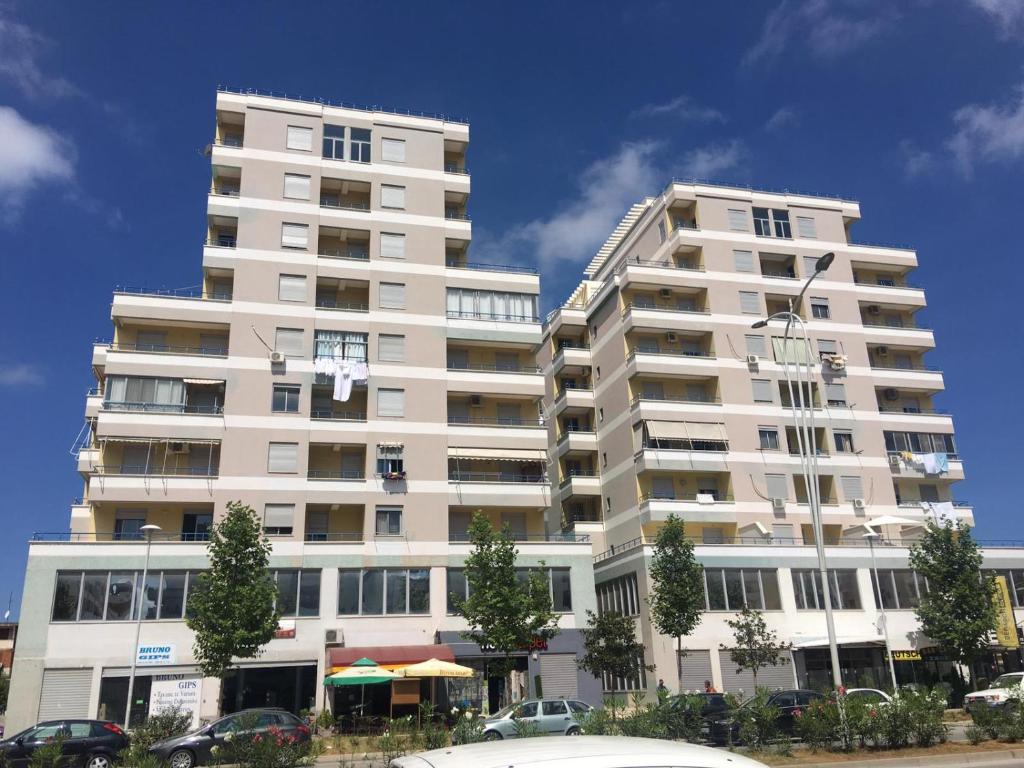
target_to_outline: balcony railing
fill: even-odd
[[[721,400],[717,397],[704,397],[696,398],[680,395],[656,395],[642,394],[636,396],[631,399],[630,404],[634,407],[645,401],[650,402],[671,402],[702,405],[721,405]]]
[[[365,480],[365,474],[363,470],[352,470],[330,469],[328,470],[308,470],[307,475],[307,479],[314,480]]]
[[[98,475],[116,476],[184,477],[215,478],[219,476],[219,466],[205,467],[165,467],[154,464],[144,465],[122,464],[113,465],[93,465],[92,472]]]
[[[329,258],[334,258],[365,261],[369,259],[369,252],[368,248],[353,247],[337,248],[333,248],[322,246],[318,250],[318,256]]]
[[[536,366],[526,365],[521,365],[478,363],[456,363],[448,362],[447,369],[451,371],[469,371],[484,372],[507,373],[520,373],[535,374],[540,373],[540,368]]]
[[[233,186],[226,186],[216,185],[211,188],[210,194],[215,196],[236,197],[240,197],[240,188]]]
[[[727,453],[729,449],[727,441],[688,439],[647,439],[643,442],[642,450],[655,450],[662,451],[666,450],[717,453]]]
[[[799,279],[792,270],[782,270],[762,269],[761,272],[762,276],[777,279],[797,280]]]
[[[369,304],[362,302],[338,301],[333,299],[323,298],[316,298],[316,308],[340,311],[365,312],[369,312]]]
[[[243,146],[243,141],[244,137],[241,135],[232,135],[224,135],[218,140],[214,142],[216,146],[236,148],[239,148]]]
[[[518,417],[455,416],[449,415],[447,424],[457,426],[491,426],[525,428],[532,428],[543,427],[546,423],[541,419],[529,419]]]
[[[236,248],[237,239],[235,235],[216,235],[218,236],[208,238],[204,241],[206,246],[229,248]]]
[[[565,512],[562,517],[563,522],[563,526],[568,522],[601,522],[603,518],[601,512],[597,509],[589,511],[581,511]]]
[[[700,315],[707,315],[711,314],[707,310],[699,309],[682,309],[675,305],[664,304],[653,302],[628,302],[621,314],[623,317],[634,309],[639,310],[663,312],[670,312],[683,314]]]
[[[455,310],[449,309],[446,316],[450,319],[459,319],[482,320],[505,322],[530,323],[539,323],[539,317],[535,315],[519,315],[507,313],[497,313],[479,312],[467,310]]]
[[[353,211],[366,212],[370,212],[370,204],[356,201],[348,202],[344,202],[326,197],[321,197],[319,204],[323,208],[346,210]]]
[[[565,477],[560,482],[560,487],[564,487],[568,485],[576,478],[599,478],[599,473],[595,470],[586,470],[580,469],[578,470],[570,470],[565,473]]]
[[[210,301],[228,302],[232,301],[232,293],[220,291],[207,292],[200,286],[189,287],[176,289],[156,289],[133,286],[115,286],[114,294],[128,294],[171,298],[198,299]]]
[[[100,543],[115,542],[129,544],[143,544],[146,540],[145,534],[133,531],[126,532],[37,532],[32,535],[31,541],[36,542]],[[178,532],[163,531],[151,535],[152,541],[156,543],[170,543],[183,542],[188,543],[209,541],[209,532],[182,531]]]
[[[872,281],[860,279],[855,279],[854,282],[856,285],[874,288],[896,288],[921,290],[919,287],[901,279],[889,280],[885,282]]]
[[[895,365],[880,365],[872,362],[870,366],[873,370],[881,370],[894,371],[901,370],[910,371],[933,372],[940,373],[941,369],[920,364],[915,364],[899,366]]]
[[[590,346],[588,343],[580,341],[568,340],[559,339],[557,343],[557,348],[558,352],[565,350],[589,350]]]
[[[158,344],[145,344],[116,342],[108,345],[109,351],[179,355],[214,357],[228,357],[228,350],[223,347],[201,347]]]
[[[627,363],[634,359],[638,354],[681,358],[702,359],[714,359],[714,355],[709,355],[704,352],[672,351],[668,351],[657,349],[634,348],[628,352],[626,359]]]
[[[592,386],[578,385],[576,386],[566,386],[561,389],[555,399],[556,402],[567,397],[569,393],[574,392],[589,393],[593,392]]]
[[[468,222],[472,220],[471,219],[468,213],[462,213],[457,211],[449,210],[445,210],[445,219],[448,220],[464,221]]]
[[[313,408],[311,411],[311,419],[315,420],[336,421],[347,421],[364,422],[368,419],[366,412],[348,411],[334,411],[330,409],[322,408]]]
[[[948,411],[941,409],[920,408],[916,409],[910,409],[897,406],[891,406],[879,405],[878,410],[882,413],[893,413],[909,415],[948,415]]]
[[[916,321],[912,319],[908,320],[904,320],[898,325],[893,325],[881,320],[875,320],[865,319],[861,322],[864,327],[875,328],[886,328],[894,330],[911,330],[930,331],[931,329],[918,325]]]
[[[348,532],[312,532],[306,531],[304,538],[305,541],[311,543],[319,542],[326,543],[336,542],[355,543],[362,543],[364,534],[360,531]]]
[[[488,263],[472,262],[459,262],[450,260],[446,262],[446,267],[450,268],[471,270],[513,273],[530,274],[534,275],[538,274],[538,270],[533,267],[518,265],[501,265]]]
[[[456,163],[444,163],[444,172],[450,174],[469,175],[468,169]]]
[[[640,495],[639,500],[642,503],[652,501],[667,501],[698,502],[697,496],[708,496],[712,497],[712,502],[717,503],[734,502],[734,497],[730,494],[722,494],[717,492],[685,493],[663,493],[653,492]]]
[[[668,269],[697,272],[705,272],[704,266],[693,266],[687,263],[678,264],[669,259],[657,260],[641,260],[639,256],[633,259],[625,261],[622,264],[616,271],[621,272],[628,267],[644,267]]]
[[[572,532],[568,532],[537,534],[530,534],[511,532],[511,538],[517,542],[540,542],[563,543],[590,543],[590,534],[579,534]],[[469,533],[450,532],[448,541],[456,543],[467,543],[471,541]]]
[[[544,485],[548,483],[548,477],[541,475],[523,475],[507,472],[486,472],[454,470],[448,472],[449,482],[488,483],[506,483],[521,484]]]
[[[176,404],[145,402],[113,401],[104,401],[102,408],[107,411],[124,411],[154,413],[165,413],[195,415],[223,415],[223,405],[217,404],[205,404],[201,405],[189,404]]]

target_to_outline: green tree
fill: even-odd
[[[271,547],[252,508],[240,502],[229,502],[226,516],[211,529],[208,547],[210,568],[200,574],[188,597],[187,626],[195,632],[194,655],[204,675],[222,678],[231,666],[233,658],[254,658],[262,654],[262,647],[270,641],[278,625],[279,615],[276,608],[277,590],[268,567]]]
[[[599,615],[587,610],[587,626],[582,631],[584,642],[584,655],[577,661],[578,667],[599,678],[606,676],[629,679],[638,677],[641,670],[653,671],[653,666],[643,664],[645,646],[636,639],[635,621],[632,617],[623,615],[615,611],[610,611]]]
[[[650,571],[653,584],[649,601],[652,621],[659,632],[676,639],[677,653],[682,656],[682,638],[690,634],[700,623],[705,604],[703,568],[695,559],[693,543],[686,538],[683,521],[675,515],[670,515],[659,531],[655,539]]]
[[[981,575],[982,555],[967,525],[961,522],[955,525],[948,521],[943,527],[930,524],[922,538],[910,550],[910,567],[927,580],[928,592],[923,594],[915,611],[923,633],[938,645],[952,660],[968,665],[988,650],[989,636],[997,627],[997,611],[993,601],[995,585],[992,577]]]
[[[5,675],[2,668],[0,668],[0,714],[5,714],[7,706],[10,682],[9,676]]]
[[[484,515],[476,512],[469,528],[469,537],[473,547],[464,564],[464,572],[468,588],[468,597],[452,594],[458,613],[468,622],[470,629],[462,634],[466,639],[477,642],[482,648],[501,654],[502,660],[493,666],[495,671],[505,674],[513,668],[512,654],[527,647],[535,640],[548,640],[557,634],[557,616],[552,609],[549,580],[543,568],[530,570],[528,578],[521,580],[517,574],[516,562],[518,554],[510,529],[506,526],[499,534]]]
[[[730,652],[730,659],[737,667],[737,673],[747,670],[752,672],[756,692],[758,671],[768,666],[775,666],[787,663],[787,659],[781,656],[782,652],[790,648],[792,644],[780,642],[776,632],[768,629],[761,611],[744,606],[735,619],[727,620],[727,625],[733,630],[734,644],[732,648],[728,648],[723,644],[721,648]]]

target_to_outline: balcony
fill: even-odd
[[[365,537],[363,533],[365,510],[364,505],[344,504],[306,504],[304,541],[311,543],[361,543]]]
[[[336,227],[320,226],[318,233],[317,253],[319,257],[357,261],[368,261],[370,257],[370,231]]]
[[[330,178],[321,178],[319,202],[321,208],[349,211],[368,212],[371,207],[371,186],[369,182]]]
[[[228,326],[214,326],[207,329],[198,329],[187,327],[160,327],[148,325],[122,324],[117,328],[115,341],[109,345],[109,351],[116,352],[227,358],[229,345]]]
[[[650,408],[666,410],[693,410],[682,406],[713,406],[722,404],[718,392],[718,377],[708,377],[685,379],[667,377],[663,378],[641,375],[630,379],[628,383],[631,407],[635,409],[645,402]]]
[[[320,277],[317,281],[315,302],[317,309],[341,312],[352,312],[365,313],[369,311],[369,282]]]
[[[559,536],[549,537],[545,531],[544,511],[536,509],[511,508],[507,505],[499,503],[483,508],[475,508],[470,505],[454,504],[449,507],[448,524],[448,537],[450,542],[469,542],[469,526],[475,514],[482,513],[489,521],[494,529],[499,531],[507,527],[516,542],[539,542],[564,540]]]
[[[447,370],[455,372],[468,372],[504,374],[539,374],[540,370],[529,350],[505,349],[496,349],[492,347],[458,346],[449,345],[447,351]]]
[[[209,532],[213,522],[213,504],[154,503],[141,501],[132,504],[132,510],[119,509],[116,502],[92,502],[85,505],[86,515],[77,519],[89,526],[88,530],[74,529],[62,539],[47,536],[45,540],[56,540],[88,542],[144,543],[146,535],[139,530],[143,524],[157,524],[162,530],[153,534],[154,546],[159,543],[203,543],[209,539]]]
[[[241,168],[221,165],[212,165],[211,170],[212,176],[209,194],[213,196],[238,198],[240,196]]]
[[[470,222],[470,217],[468,211],[468,194],[449,189],[445,191],[444,212],[445,219],[449,221],[457,221]]]
[[[443,169],[445,174],[468,175],[469,172],[466,167],[466,152],[467,146],[465,143],[446,140],[445,144],[443,160]]]
[[[132,438],[100,437],[97,441],[98,448],[89,451],[90,457],[98,462],[88,467],[88,474],[95,476],[126,476],[172,478],[215,478],[219,476],[220,442],[207,440],[172,440],[165,438]]]
[[[366,444],[318,443],[310,443],[308,452],[307,475],[308,480],[325,481],[363,481],[366,476]]]
[[[245,114],[233,112],[218,110],[216,116],[216,126],[214,144],[219,147],[240,148],[244,145]]]
[[[225,382],[221,380],[205,379],[186,380],[112,375],[107,378],[102,412],[125,412],[155,414],[179,414],[193,416],[219,416],[223,414]]]
[[[446,267],[452,269],[457,269],[492,272],[509,273],[532,275],[539,275],[538,270],[533,267],[522,265],[496,264],[492,263],[471,262],[462,257],[454,256],[450,253],[446,253]]]
[[[564,498],[576,496],[601,496],[601,480],[597,470],[590,468],[568,468],[563,470],[562,477],[559,483],[559,490]]]
[[[762,252],[758,254],[760,273],[763,277],[774,279],[794,281],[798,280],[796,273],[796,257],[792,255],[775,254]]]
[[[312,388],[310,415],[311,420],[315,422],[360,422],[365,423],[367,419],[367,385],[353,385],[348,401],[342,402],[333,399],[333,385],[329,386],[315,383]],[[323,424],[322,428],[329,428],[330,424]]]
[[[641,447],[636,455],[636,472],[667,470],[725,471],[729,444],[724,424],[717,422],[667,421],[645,420],[643,424]]]
[[[493,396],[461,394],[449,394],[447,402],[447,423],[454,427],[479,428],[495,427],[503,429],[540,429],[544,427],[544,422],[539,416],[537,401],[534,397],[516,398],[510,395],[500,396]]]
[[[567,532],[576,528],[577,524],[599,524],[603,522],[603,513],[599,498],[581,498],[571,497],[562,503],[560,525],[562,532]]]
[[[237,244],[238,228],[238,218],[211,214],[208,217],[208,227],[206,241],[206,246],[221,248],[235,248]]]
[[[449,449],[448,471],[449,505],[528,507],[534,509],[546,508],[550,501],[550,486],[546,471],[546,454],[542,451],[531,451],[523,449]],[[530,455],[532,458],[515,458],[497,457],[502,453],[509,457]],[[472,456],[473,454],[493,453],[496,457]],[[544,461],[539,460],[544,454]]]

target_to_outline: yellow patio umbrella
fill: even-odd
[[[401,669],[399,673],[406,677],[415,678],[444,677],[449,678],[469,678],[475,676],[476,670],[450,662],[433,658],[425,661],[407,666]]]

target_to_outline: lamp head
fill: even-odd
[[[762,319],[752,324],[751,327],[753,329],[760,329],[766,327],[768,323],[767,319]]]
[[[815,266],[815,273],[821,273],[827,270],[834,260],[835,256],[834,252],[828,252],[818,259]]]
[[[150,537],[154,534],[163,531],[161,527],[155,524],[147,524],[140,527],[140,532],[144,533],[148,537]]]

